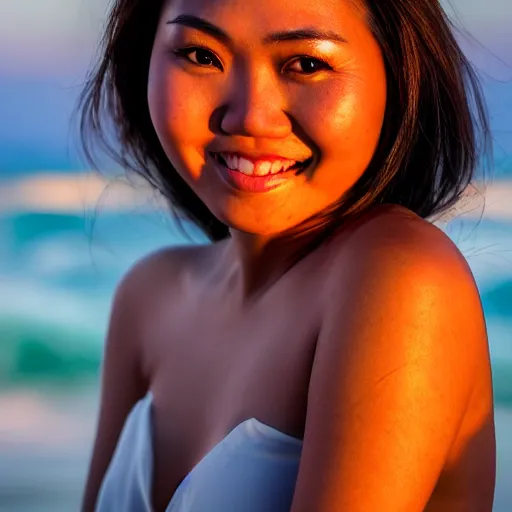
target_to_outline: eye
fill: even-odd
[[[174,54],[181,58],[184,58],[190,62],[198,66],[205,67],[210,67],[214,66],[222,70],[222,65],[217,57],[210,51],[204,48],[198,47],[190,47],[188,48],[178,49],[173,51]]]
[[[307,56],[300,56],[293,61],[291,67],[295,66],[295,69],[291,70],[294,72],[306,75],[311,75],[323,70],[332,70],[333,68],[325,62],[319,59]]]

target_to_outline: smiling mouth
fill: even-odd
[[[260,178],[265,177],[278,176],[283,173],[294,172],[295,176],[298,176],[304,172],[312,163],[314,158],[313,156],[303,161],[299,161],[292,165],[282,169],[275,173],[269,173],[263,176],[259,175],[249,172],[244,172],[239,169],[231,167],[221,153],[209,152],[212,158],[229,170],[239,172],[243,174],[249,178]]]

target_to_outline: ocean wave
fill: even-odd
[[[1,318],[16,319],[29,325],[35,322],[42,325],[48,324],[66,328],[82,329],[89,332],[93,325],[95,332],[102,332],[108,318],[110,303],[114,287],[101,290],[94,294],[87,294],[80,290],[67,289],[45,284],[36,279],[19,276],[0,276],[0,312]]]
[[[35,211],[13,213],[0,215],[0,266],[4,272],[17,273],[45,278],[60,275],[69,271],[79,271],[86,273],[98,272],[102,273],[111,272],[119,274],[135,261],[149,252],[165,246],[173,246],[194,243],[204,243],[204,239],[193,226],[185,223],[189,237],[185,236],[173,218],[160,212],[123,214],[109,212],[67,213],[36,212]]]
[[[494,399],[495,405],[510,408],[512,408],[512,361],[494,361],[492,365]]]
[[[491,289],[482,294],[482,303],[487,316],[493,315],[498,317],[512,319],[512,279],[498,283]]]
[[[93,330],[87,331],[82,328],[77,329],[73,327],[36,321],[27,322],[25,318],[0,318],[0,330],[2,341],[2,349],[0,353],[0,384],[3,388],[29,384],[48,383],[83,384],[85,380],[97,380],[101,361],[102,349],[102,337],[100,333]]]

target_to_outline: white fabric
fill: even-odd
[[[302,441],[281,432],[252,417],[238,425],[196,465],[178,487],[167,507],[166,512],[290,512],[302,448]],[[100,489],[96,512],[152,512],[151,497],[153,460],[152,421],[151,413],[152,395],[148,394],[136,404],[126,421],[113,457]]]

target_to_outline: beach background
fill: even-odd
[[[97,410],[99,372],[103,343],[114,287],[127,268],[150,251],[166,245],[189,243],[153,192],[140,183],[125,180],[117,168],[107,167],[106,178],[91,172],[79,156],[71,115],[105,18],[106,0],[0,0],[0,512],[65,512],[78,510],[94,433]],[[464,253],[477,280],[486,316],[492,356],[498,449],[498,467],[495,512],[512,511],[512,31],[512,2],[508,0],[452,0],[444,3],[457,25],[469,33],[459,37],[469,57],[479,69],[490,110],[495,150],[493,175],[486,188],[478,182],[452,221],[439,223]],[[193,241],[205,244],[205,239],[194,229],[189,229]]]

